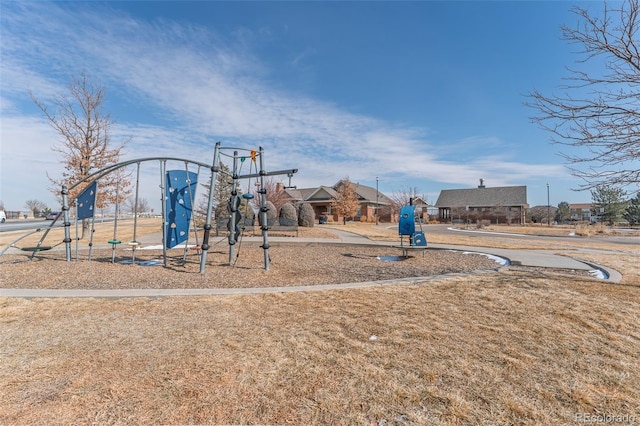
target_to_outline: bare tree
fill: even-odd
[[[390,198],[390,213],[395,216],[395,215],[399,214],[401,207],[410,204],[410,200],[418,197],[422,199],[426,204],[428,198],[423,194],[419,195],[417,187],[410,188],[406,188],[402,187],[399,191],[394,191]]]
[[[150,211],[150,206],[146,198],[139,198],[137,201],[137,207],[135,197],[128,198],[123,204],[124,210],[132,214],[136,213],[138,214]]]
[[[59,197],[61,185],[69,187],[93,173],[109,165],[116,164],[127,141],[114,147],[111,143],[110,129],[114,123],[108,114],[102,110],[105,99],[105,88],[91,84],[86,74],[82,73],[79,77],[73,79],[68,88],[69,93],[56,95],[53,100],[55,111],[50,112],[46,105],[31,93],[31,98],[43,112],[53,128],[62,138],[61,144],[53,146],[52,150],[61,154],[66,168],[60,179],[48,176],[53,185],[52,192]],[[97,194],[96,203],[98,209],[115,202],[116,185],[122,202],[130,193],[130,181],[121,171],[104,176],[100,182],[100,189]],[[68,195],[70,200],[74,200],[86,185],[81,185]],[[90,221],[83,220],[83,239]]]
[[[572,44],[581,45],[579,65],[600,60],[605,70],[598,76],[595,72],[568,68],[570,75],[566,78],[567,84],[561,87],[564,93],[549,95],[534,91],[529,95],[531,101],[526,104],[537,110],[539,115],[532,119],[543,128],[551,132],[553,142],[576,148],[576,154],[562,153],[572,174],[584,180],[579,189],[593,189],[604,183],[618,186],[637,185],[640,181],[640,110],[638,102],[640,98],[640,43],[637,32],[640,25],[639,15],[640,9],[639,0],[628,0],[610,9],[605,2],[602,17],[596,17],[584,9],[577,7],[572,10],[581,20],[576,28],[562,27],[563,39]]]
[[[528,216],[533,223],[547,223],[548,218],[554,218],[558,217],[558,208],[553,206],[541,205],[532,207],[528,211]],[[568,210],[568,204],[567,206],[567,212]]]
[[[468,212],[469,214],[468,208],[465,207],[467,206],[455,206],[451,207],[451,215],[452,223],[456,223],[455,222],[457,219],[458,223],[463,223],[461,222],[467,223]]]
[[[28,210],[32,212],[34,217],[38,217],[39,214],[47,209],[47,205],[43,202],[39,200],[35,199],[32,199],[25,202],[25,206]]]
[[[275,179],[272,177],[267,177],[264,184],[266,191],[266,195],[267,201],[271,201],[279,213],[281,206],[292,200],[290,198],[284,190],[284,185],[282,185],[280,181]],[[251,192],[253,193],[255,201],[254,204],[259,205],[260,201],[259,193],[257,192],[258,188],[257,185]]]

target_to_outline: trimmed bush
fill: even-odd
[[[277,213],[275,206],[271,201],[267,201],[266,205],[267,209],[266,216],[267,214],[267,226],[272,226],[276,224],[278,220]],[[262,224],[262,215],[260,211],[258,214],[258,221],[261,226]]]
[[[315,220],[315,213],[312,206],[308,203],[305,202],[300,205],[298,213],[298,225],[304,227],[313,227]]]
[[[295,226],[298,222],[298,217],[297,212],[294,206],[290,203],[286,203],[281,206],[279,214],[279,224],[283,226]]]
[[[255,214],[253,209],[251,205],[249,205],[248,208],[243,208],[242,210],[244,225],[247,226],[253,226],[255,219]]]

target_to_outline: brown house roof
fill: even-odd
[[[466,189],[442,190],[439,196],[435,206],[439,208],[464,207],[488,207],[511,206],[519,206],[528,207],[527,200],[526,186],[511,186],[507,187],[482,187]]]

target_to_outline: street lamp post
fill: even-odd
[[[378,208],[379,192],[378,188],[379,184],[379,178],[380,177],[376,176],[376,198],[375,215],[376,227],[378,224]]]
[[[466,218],[465,229],[468,229],[469,219],[469,207],[468,205],[465,207],[466,211]]]
[[[550,226],[550,202],[549,193],[550,195],[549,188],[549,183],[546,184],[547,190],[547,225]]]

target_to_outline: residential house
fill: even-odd
[[[591,221],[593,215],[592,211],[592,207],[593,207],[591,203],[575,203],[573,204],[569,204],[570,216],[570,220],[575,221]]]
[[[307,202],[313,207],[316,218],[325,216],[331,221],[342,221],[342,217],[335,214],[332,210],[332,203],[337,197],[337,191],[344,182],[340,181],[333,186],[321,186],[313,188],[284,188],[284,190],[292,202]],[[356,183],[352,183],[359,200],[359,206],[354,219],[374,222],[376,218],[376,209],[378,212],[378,220],[390,221],[390,215],[388,207],[392,204],[390,199],[386,195],[372,187]]]
[[[415,207],[415,212],[416,218],[419,218],[423,223],[428,223],[429,219],[429,215],[433,207],[429,206],[428,202],[421,197],[412,197],[410,201]]]
[[[480,184],[477,188],[465,189],[442,190],[436,203],[438,210],[438,220],[442,222],[472,222],[489,221],[493,223],[512,223],[525,224],[525,212],[528,208],[526,186],[486,187],[480,178]]]

